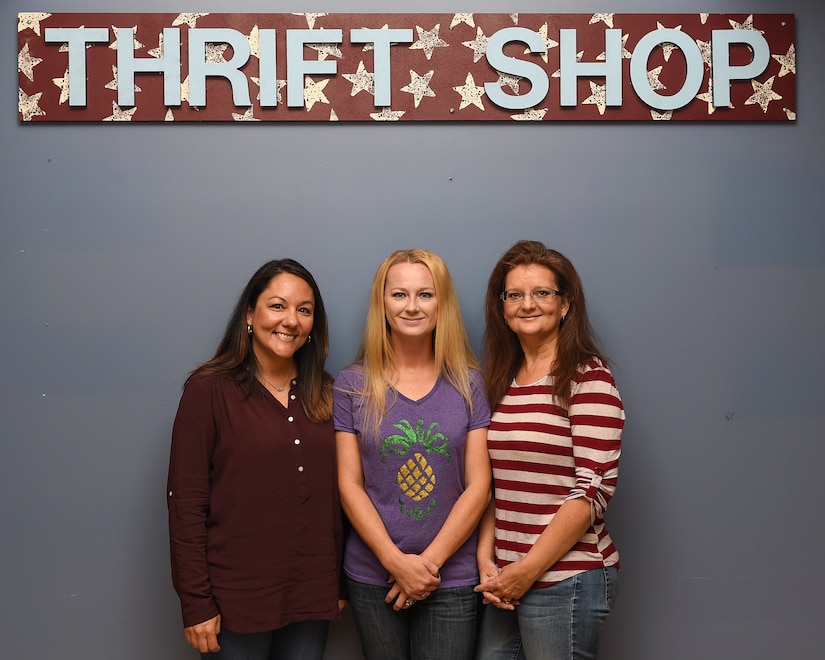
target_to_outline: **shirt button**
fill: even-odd
[[[303,466],[299,466],[298,469],[299,472],[303,472],[304,471],[304,467]]]
[[[294,441],[295,446],[296,445],[300,445],[301,442],[300,439],[296,438]]]
[[[168,494],[169,497],[172,497],[173,493],[172,491],[169,491]]]
[[[294,420],[295,419],[291,416],[290,416],[287,418],[289,422],[293,422]]]
[[[296,398],[297,397],[293,394],[294,395],[290,395],[290,399],[292,400],[295,400]]]

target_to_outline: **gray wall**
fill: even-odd
[[[455,275],[474,347],[481,346],[483,286],[496,257],[519,237],[539,238],[569,255],[583,276],[596,327],[611,357],[628,413],[620,484],[608,521],[623,558],[622,593],[606,634],[604,659],[819,658],[825,577],[819,476],[825,459],[823,420],[825,233],[820,203],[823,183],[823,4],[818,0],[615,1],[584,8],[576,0],[461,3],[453,8],[431,0],[392,4],[393,11],[558,11],[796,13],[799,65],[797,124],[315,125],[19,125],[15,115],[16,11],[382,11],[387,3],[211,2],[52,0],[44,6],[3,0],[0,135],[4,173],[0,183],[0,339],[5,347],[0,382],[0,655],[6,658],[183,659],[196,655],[185,645],[168,568],[164,489],[170,428],[184,376],[211,353],[239,289],[258,265],[272,257],[293,256],[313,270],[324,292],[332,321],[331,372],[351,361],[360,335],[371,275],[381,258],[397,247],[421,246],[441,253]],[[328,658],[360,657],[349,613],[333,630]]]

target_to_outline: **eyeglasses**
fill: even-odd
[[[500,294],[500,298],[504,303],[513,304],[518,304],[522,303],[527,295],[531,296],[534,302],[538,303],[551,301],[554,297],[563,295],[560,291],[554,289],[544,288],[538,288],[531,291],[523,291],[515,289],[506,290]]]

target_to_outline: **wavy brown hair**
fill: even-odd
[[[310,340],[297,350],[294,357],[297,370],[297,387],[302,408],[309,419],[314,422],[328,421],[332,415],[332,377],[323,370],[329,348],[328,323],[320,291],[311,273],[299,263],[291,259],[281,259],[267,262],[256,271],[243,290],[227,323],[225,331],[213,357],[195,369],[190,376],[201,375],[214,375],[232,378],[244,384],[249,395],[252,391],[260,365],[254,353],[247,328],[246,317],[248,310],[255,307],[260,296],[274,278],[283,273],[294,275],[305,281],[312,290],[314,298],[314,317]]]
[[[490,402],[493,407],[500,402],[523,363],[524,355],[517,335],[505,324],[501,297],[507,273],[517,266],[541,265],[552,271],[562,296],[569,304],[569,310],[560,327],[556,357],[553,368],[554,383],[553,394],[564,407],[568,407],[573,379],[579,367],[589,359],[596,358],[607,363],[588,319],[583,288],[578,273],[567,257],[537,241],[522,240],[514,245],[498,260],[489,278],[485,302],[486,324],[484,340],[484,360],[486,381]]]

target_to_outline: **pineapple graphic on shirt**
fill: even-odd
[[[380,453],[382,463],[391,453],[409,457],[400,466],[397,473],[397,483],[403,495],[398,501],[401,512],[416,520],[420,520],[434,509],[436,502],[434,497],[430,497],[435,487],[437,475],[424,454],[442,453],[449,461],[451,457],[447,447],[450,441],[441,433],[436,431],[437,422],[433,422],[425,427],[425,422],[420,418],[415,425],[403,418],[399,423],[392,425],[402,433],[388,436],[382,443]],[[422,449],[409,456],[409,452],[417,445]]]

